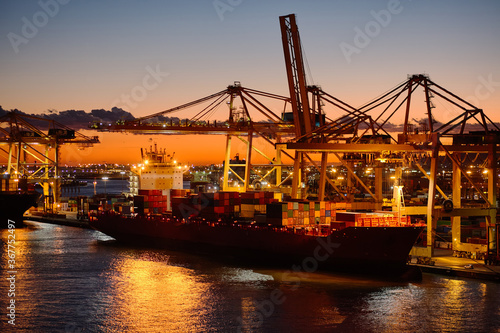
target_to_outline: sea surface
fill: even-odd
[[[0,332],[350,332],[500,332],[500,284],[475,280],[462,279],[425,274],[422,283],[403,283],[325,273],[290,273],[291,269],[265,269],[205,256],[163,250],[124,246],[97,231],[28,221],[29,227],[0,231],[2,249],[0,263]],[[9,235],[15,235],[15,243],[8,244]],[[12,299],[16,308],[12,314]]]
[[[82,186],[70,187],[62,187],[62,197],[75,197],[81,195],[90,197],[94,195],[94,188],[96,194],[120,194],[124,192],[129,192],[129,183],[127,178],[121,179],[114,179],[104,180],[100,178],[85,179],[81,179],[82,181],[86,181],[87,185]],[[95,188],[93,182],[95,181]]]
[[[115,179],[103,180],[102,178],[80,179],[87,182],[87,185],[74,187],[62,187],[62,197],[75,197],[80,195],[85,196],[91,197],[95,194],[114,194],[112,195],[120,194],[124,192],[129,192],[129,182],[125,176],[125,179]],[[184,180],[184,188],[189,188],[190,182]],[[94,181],[96,181],[95,188],[94,187]]]

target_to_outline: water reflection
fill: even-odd
[[[500,332],[499,328],[486,324],[494,318],[498,324],[498,305],[491,307],[497,302],[493,299],[498,296],[498,289],[496,285],[472,281],[439,277],[426,275],[426,279],[433,278],[433,284],[411,284],[406,288],[388,288],[372,293],[364,299],[365,303],[360,305],[360,310],[365,312],[367,321],[374,327],[375,331],[392,332],[408,331],[410,329],[421,332]],[[488,286],[493,287],[491,291],[497,294],[497,296],[489,295]]]
[[[6,321],[14,319],[14,323],[18,324],[25,320],[29,326],[31,319],[30,314],[36,313],[36,306],[30,302],[26,302],[27,298],[25,295],[30,293],[33,286],[30,277],[30,269],[31,265],[29,258],[30,247],[27,241],[28,230],[21,228],[11,229],[13,230],[0,230],[1,239],[0,280],[0,289],[1,293],[0,300],[0,304],[2,319],[2,323],[7,325]],[[7,313],[7,307],[11,305],[10,300],[14,300],[15,311],[11,317],[6,317]],[[15,240],[15,242],[9,247],[9,240]],[[13,327],[9,325],[4,327]]]
[[[423,282],[411,284],[387,282],[349,276],[323,273],[290,273],[283,270],[249,268],[236,264],[227,264],[206,256],[198,256],[179,252],[121,246],[100,233],[90,230],[36,224],[34,228],[16,230],[17,250],[16,309],[19,315],[15,331],[24,332],[236,332],[239,328],[244,332],[494,332],[500,332],[500,285],[471,280],[447,278],[425,274]],[[5,309],[7,284],[5,230],[1,230],[0,308]],[[9,332],[6,327],[2,321],[0,332]]]
[[[142,327],[158,327],[165,331],[205,331],[203,318],[211,310],[209,299],[213,296],[211,290],[211,283],[205,281],[192,270],[184,267],[168,265],[169,256],[157,256],[152,258],[137,258],[129,257],[117,259],[113,264],[110,288],[104,292],[109,293],[114,300],[112,307],[110,320],[121,323],[121,327],[116,328],[115,331],[136,330]],[[110,321],[109,326],[114,326]]]

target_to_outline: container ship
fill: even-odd
[[[410,274],[406,265],[411,248],[422,231],[422,227],[411,224],[407,218],[401,218],[390,214],[350,212],[348,204],[322,201],[280,201],[277,197],[279,193],[261,191],[241,192],[192,193],[182,188],[182,169],[163,151],[159,153],[156,149],[147,152],[135,185],[139,187],[132,206],[92,212],[90,218],[90,226],[122,242],[179,250],[194,251],[281,267],[302,266],[305,271],[321,270],[380,275],[397,278]]]
[[[10,179],[1,179],[0,202],[0,217],[2,221],[0,229],[8,228],[8,220],[14,221],[16,223],[9,223],[17,228],[23,226],[23,215],[29,208],[38,206],[36,205],[40,197],[39,193],[35,191],[34,187],[29,187],[27,183],[24,179],[18,179],[14,180]]]

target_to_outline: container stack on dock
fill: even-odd
[[[20,186],[19,181],[18,179],[0,179],[1,187],[1,191],[18,191]]]

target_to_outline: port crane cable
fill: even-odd
[[[408,99],[408,96],[405,96],[403,100],[400,103],[388,117],[380,124],[379,125],[378,121],[382,116],[392,105],[394,103],[404,90],[395,96],[395,97],[389,104],[383,112],[374,120],[375,124],[380,128],[378,129],[383,129],[383,127],[394,115],[400,108]],[[398,141],[396,140],[391,136],[396,143]],[[413,93],[414,90],[410,91]]]
[[[132,121],[133,122],[139,122],[139,123],[144,120],[146,120],[166,114],[181,110],[190,107],[204,102],[212,99],[218,97],[227,93],[227,89],[219,92],[199,99],[173,108],[162,111],[146,116],[137,118]]]
[[[402,87],[408,84],[408,80],[406,80],[399,84],[395,87],[386,91],[379,96],[366,103],[359,107],[357,108],[362,112],[366,112],[372,109],[374,108],[370,108],[365,111],[362,110],[366,108],[367,108],[374,103],[377,102],[382,99],[396,91]]]
[[[216,107],[226,99],[229,97],[227,94],[221,94],[220,96],[207,106],[190,119],[190,123],[198,121],[203,117],[212,111],[214,107]]]
[[[246,96],[252,100],[251,102],[250,100],[246,100],[257,109],[269,119],[276,123],[283,123],[283,121],[281,118],[255,98],[247,92],[244,89],[243,92]],[[258,104],[261,108],[262,108],[267,111],[265,112],[257,107],[252,101]],[[273,121],[272,117],[273,118],[275,119]]]

